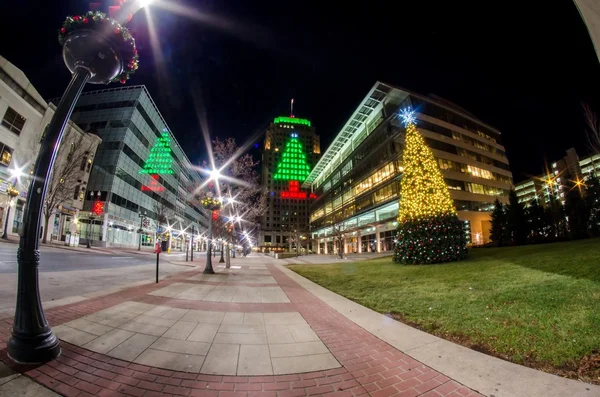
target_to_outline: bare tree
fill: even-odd
[[[216,138],[213,142],[213,149],[215,164],[217,168],[222,169],[220,174],[236,179],[240,183],[232,182],[224,182],[229,195],[234,198],[239,212],[245,220],[251,223],[256,223],[264,213],[266,209],[266,194],[263,190],[260,184],[260,176],[256,169],[260,162],[253,160],[252,155],[247,153],[240,155],[240,149],[237,145],[234,139],[230,138],[223,141]]]
[[[338,248],[338,253],[341,259],[345,258],[344,257],[344,246],[345,228],[341,224],[339,225],[334,225],[332,229],[333,231],[334,241],[336,245]]]
[[[93,150],[93,144],[85,145],[83,137],[79,137],[78,142],[73,142],[69,145],[65,144],[61,145],[58,154],[58,159],[65,159],[54,166],[50,178],[43,207],[44,223],[43,243],[47,243],[47,233],[48,223],[51,215],[55,213],[58,207],[69,200],[77,199],[79,192],[75,190],[80,184],[81,177],[88,166],[88,160]]]
[[[162,202],[156,202],[153,206],[153,210],[156,215],[157,219],[156,220],[159,226],[162,225],[170,225],[170,221],[172,220],[174,215],[174,211],[167,206]]]
[[[600,153],[600,121],[595,113],[587,103],[582,103],[584,118],[588,127],[586,133],[589,148],[595,153]]]

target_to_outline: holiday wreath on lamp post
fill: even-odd
[[[212,192],[209,192],[201,199],[201,203],[204,208],[214,211],[217,211],[221,209],[222,204],[221,200],[213,196]]]
[[[105,15],[107,14],[97,11],[89,11],[82,15],[68,16],[59,30],[58,37],[59,42],[62,46],[70,33],[82,30],[93,30],[101,32],[103,36],[117,44],[123,55],[123,59],[127,60],[124,68],[122,72],[110,81],[113,82],[119,82],[123,85],[138,68],[138,61],[139,57],[135,43],[135,40],[127,28],[123,26],[116,20]]]

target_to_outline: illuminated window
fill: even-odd
[[[478,177],[486,179],[494,179],[494,176],[492,172],[487,170],[482,169],[474,166],[468,165],[467,168],[467,172],[472,175],[476,177]]]
[[[0,158],[0,163],[7,166],[11,163],[13,149],[7,146],[0,143],[0,149],[1,153]]]

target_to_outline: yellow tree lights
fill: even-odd
[[[406,125],[405,142],[403,157],[404,171],[401,182],[401,196],[399,205],[398,230],[394,252],[394,261],[406,264],[426,264],[453,261],[463,259],[467,255],[465,235],[446,184],[433,154],[416,128],[414,112],[409,109],[401,112],[400,117]]]

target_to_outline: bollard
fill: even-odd
[[[156,283],[158,283],[159,279],[159,257],[160,253],[157,253],[156,256]]]

